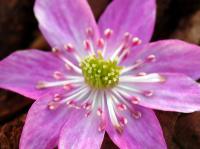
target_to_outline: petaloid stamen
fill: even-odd
[[[72,44],[71,43],[67,43],[69,44],[64,45],[65,50],[69,53],[72,54],[73,54],[73,55],[77,61],[78,62],[82,61],[81,60],[80,56],[79,55]]]
[[[63,79],[64,76],[62,75],[64,74],[59,71],[55,71],[53,74],[53,76],[56,80],[60,80]]]
[[[94,32],[92,28],[91,27],[87,27],[89,28],[86,28],[86,32],[87,38],[91,39],[92,38],[94,37]]]
[[[136,83],[156,83],[156,82],[160,83],[165,81],[165,80],[164,76],[161,75],[157,73],[154,73],[150,74],[142,76],[127,76],[129,75],[125,76],[122,76],[119,78],[120,82]]]
[[[133,37],[132,40],[132,46],[140,45],[142,43],[141,39],[140,39],[137,37]]]
[[[113,30],[112,30],[108,28],[109,29],[104,30],[104,35],[106,39],[108,39],[112,36],[113,32]]]
[[[141,118],[142,114],[142,113],[138,111],[134,111],[133,113],[132,111],[132,116],[136,119],[137,119]]]
[[[57,48],[52,48],[52,52],[57,56],[63,61],[65,62],[65,66],[69,69],[67,70],[73,70],[77,73],[81,74],[82,73],[80,68],[78,67],[72,62],[65,57],[64,56],[61,52],[62,51]]]
[[[53,87],[59,86],[63,86],[67,84],[79,84],[83,82],[83,79],[79,79],[81,80],[70,80],[62,81],[48,82],[38,82],[37,87],[39,89]]]
[[[135,46],[137,46],[141,44],[142,42],[142,40],[137,37],[133,37],[131,40],[132,35],[128,32],[127,31],[124,35],[124,38],[122,42],[119,47],[115,50],[114,54],[111,56],[111,60],[113,60],[117,58],[118,57],[120,57],[118,63],[119,65],[119,63],[127,58],[129,53],[130,53],[130,50]]]
[[[145,59],[149,62],[155,62],[156,60],[156,56],[152,54],[150,55]]]
[[[126,46],[129,42],[132,36],[129,32],[125,32],[127,33],[124,33],[124,44],[126,44]]]
[[[60,101],[62,97],[61,96],[61,95],[57,93],[55,94],[54,95],[54,99],[52,100],[56,101]]]
[[[113,107],[114,104],[112,100],[112,96],[111,95],[108,97],[111,97],[107,99],[108,112],[110,117],[110,119],[113,125],[120,134],[122,131],[123,130],[121,125],[120,124],[116,115],[116,111],[114,109],[114,105]]]
[[[98,39],[97,43],[97,47],[100,49],[103,49],[105,45],[105,42],[103,38],[99,38],[101,39]]]

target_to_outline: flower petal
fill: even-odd
[[[84,112],[81,110],[72,115],[71,120],[67,122],[63,128],[60,136],[59,145],[59,149],[73,148],[80,149],[90,148],[95,149],[100,149],[104,136],[105,131],[99,132],[98,130],[100,123],[100,119],[95,113],[90,115],[88,116],[90,117],[85,117],[85,112]]]
[[[71,112],[65,105],[58,107],[57,109],[51,110],[48,108],[48,104],[52,99],[52,98],[51,94],[49,94],[36,101],[32,106],[29,111],[26,120],[25,124],[20,141],[20,149],[46,149],[53,148],[57,145],[60,132],[61,129],[65,123],[69,119]]]
[[[160,72],[168,72],[179,73],[183,73],[193,78],[193,79],[197,79],[200,78],[200,47],[193,44],[191,44],[178,40],[165,40],[161,41],[155,42],[145,46],[137,56],[137,59],[139,59],[145,60],[148,56],[153,55],[155,56],[155,61],[153,62],[148,62],[146,63],[135,71],[136,73],[139,72],[153,73]],[[136,59],[132,59],[132,53],[129,58],[126,62],[123,63],[123,65],[135,63],[134,62]]]
[[[165,78],[165,81],[160,83],[135,83],[129,84],[130,89],[132,87],[145,93],[149,91],[152,92],[152,95],[146,95],[145,97],[145,94],[139,93],[138,94],[133,91],[132,92],[129,90],[128,94],[138,97],[140,100],[138,104],[150,108],[167,111],[172,111],[188,113],[190,112],[199,111],[200,109],[200,85],[193,80],[189,77],[183,74],[167,73],[161,73],[160,75]]]
[[[78,50],[81,50],[82,45],[87,36],[85,32],[86,32],[86,28],[91,27],[94,31],[94,33],[98,34],[98,31],[96,23],[91,10],[86,0],[36,0],[34,11],[35,10],[36,19],[37,18],[38,19],[40,28],[46,38],[52,47],[57,47],[61,48],[64,44],[69,43],[73,44]]]
[[[53,78],[53,74],[55,71],[59,71],[63,72],[64,70],[64,64],[57,58],[51,53],[39,51],[37,50],[29,50],[25,51],[22,51],[16,52],[11,55],[0,62],[0,88],[8,89],[9,90],[20,93],[21,94],[30,98],[36,99],[43,95],[44,94],[50,90],[48,89],[37,89],[36,86],[39,81],[47,81],[56,80]]]
[[[111,37],[109,47],[108,46],[109,51],[112,49],[116,48],[117,45],[118,47],[121,42],[120,42],[122,39],[125,32],[131,33],[134,37],[138,37],[143,41],[141,42],[146,43],[150,41],[154,27],[156,10],[155,0],[142,1],[140,0],[114,0],[107,8],[104,13],[101,17],[99,21],[99,27],[103,35],[104,30],[108,28],[113,29],[114,33],[113,37]]]
[[[149,109],[140,107],[138,106],[133,106],[136,111],[141,113],[141,117],[137,119],[129,113],[126,110],[126,115],[123,115],[127,118],[128,122],[125,126],[122,133],[117,132],[116,130],[111,123],[108,123],[108,127],[106,130],[113,141],[120,149],[124,149],[141,148],[148,148],[165,149],[167,148],[164,140],[162,130],[158,121],[153,111]]]

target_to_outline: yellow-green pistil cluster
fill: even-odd
[[[89,56],[84,59],[81,63],[80,65],[86,82],[87,84],[96,89],[104,89],[111,88],[117,85],[119,80],[120,70],[121,72],[122,67],[118,66],[116,60],[113,61],[109,60],[108,61],[104,60],[101,54],[97,55],[99,56]]]

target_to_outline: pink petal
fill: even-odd
[[[96,23],[91,10],[86,0],[36,0],[35,6],[34,11],[35,9],[35,15],[39,22],[39,26],[45,37],[52,47],[57,47],[61,48],[64,44],[69,43],[73,44],[78,50],[82,50],[83,40],[86,39],[86,29],[89,27],[93,29],[94,33],[98,36],[98,31]]]
[[[110,43],[108,46],[109,52],[112,48],[114,50],[120,43],[121,45],[121,41],[125,32],[129,32],[130,33],[135,37],[139,37],[142,41],[143,43],[147,43],[150,41],[154,27],[156,10],[155,0],[149,0],[145,1],[137,0],[114,0],[107,8],[104,13],[101,17],[99,21],[99,27],[103,35],[104,30],[108,28],[113,29],[114,33],[112,38],[111,36]]]
[[[145,46],[137,56],[137,59],[141,59],[145,60],[149,55],[154,55],[156,58],[154,62],[147,62],[142,66],[135,71],[136,73],[139,72],[153,73],[158,72],[168,72],[179,73],[183,73],[193,78],[193,79],[197,79],[200,78],[200,47],[193,44],[190,44],[182,41],[176,40],[163,40],[165,41],[161,41],[155,42]],[[124,61],[123,65],[129,65],[133,63],[136,59],[131,58],[133,57],[132,53],[127,60],[128,61]]]
[[[152,148],[161,149],[165,149],[167,148],[164,140],[162,130],[156,117],[153,111],[146,108],[144,108],[137,106],[133,106],[136,111],[141,113],[141,117],[137,119],[129,113],[126,111],[125,117],[127,118],[128,122],[125,126],[122,133],[117,132],[116,130],[111,123],[108,123],[108,127],[106,130],[113,141],[120,149],[130,149],[134,148],[138,149],[143,148],[154,149]]]
[[[59,149],[65,149],[69,148],[84,149],[89,148],[96,149],[100,149],[104,136],[105,131],[100,132],[98,130],[100,123],[100,118],[94,113],[90,115],[88,116],[90,117],[85,117],[85,111],[84,113],[81,109],[79,112],[74,113],[70,119],[71,120],[67,122],[62,129],[59,142]]]
[[[55,71],[59,71],[63,72],[65,68],[63,63],[51,53],[39,51],[37,50],[28,50],[26,51],[22,51],[16,52],[11,55],[0,62],[0,88],[8,89],[9,90],[20,93],[21,94],[30,98],[36,99],[38,98],[50,90],[53,91],[52,89],[37,89],[36,86],[39,81],[55,81],[54,77],[53,79],[53,74]]]
[[[43,97],[35,102],[30,109],[27,116],[25,124],[20,141],[20,149],[53,149],[57,144],[60,132],[61,129],[64,124],[69,118],[71,111],[66,106],[66,105],[61,106],[56,109],[52,110],[48,109],[48,104],[52,99],[52,98],[51,94],[48,95]]]
[[[200,109],[200,85],[194,81],[189,77],[183,74],[167,73],[161,73],[160,75],[164,77],[165,78],[165,82],[159,83],[134,83],[130,86],[143,91],[150,91],[153,93],[152,96],[147,97],[147,96],[140,94],[136,94],[133,92],[129,92],[132,96],[136,95],[140,100],[139,104],[146,107],[160,110],[169,111],[183,112],[186,113],[190,112],[199,111]]]

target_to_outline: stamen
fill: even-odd
[[[59,49],[54,47],[53,49],[52,47],[52,52],[56,54],[57,54],[61,51]]]
[[[130,99],[131,103],[134,104],[138,104],[140,100],[138,97],[132,96]]]
[[[94,97],[94,95],[95,91],[93,90],[92,89],[89,95],[82,104],[81,106],[82,108],[87,110],[91,110],[93,105],[91,104],[93,104],[93,100],[95,100]]]
[[[94,55],[95,53],[91,43],[90,40],[85,40],[83,41],[84,47],[84,49],[88,52],[89,52],[90,55]]]
[[[101,39],[98,39],[97,43],[97,47],[101,49],[103,49],[105,45],[105,42],[103,38],[99,38]]]
[[[128,32],[127,32],[125,33],[124,34],[124,42],[127,43],[130,41],[132,35]]]
[[[56,48],[52,48],[53,53],[57,54],[55,55],[57,56],[66,63],[65,65],[68,70],[71,70],[72,69],[76,72],[80,74],[81,74],[81,69],[74,64],[69,60],[63,56],[60,52],[60,50]]]
[[[67,84],[71,84],[74,83],[72,84],[79,83],[80,83],[84,81],[84,79],[82,78],[75,80],[68,80],[62,81],[48,82],[38,82],[37,86],[35,87],[38,89],[46,88],[50,87],[63,86]]]
[[[113,33],[113,30],[112,30],[108,28],[109,29],[104,30],[104,36],[107,38],[105,39],[109,39]]]
[[[48,103],[48,106],[49,110],[54,110],[58,108],[60,104],[57,102],[52,101]]]
[[[126,104],[127,107],[128,105],[129,109],[133,109],[132,108],[131,102],[133,104],[131,100],[130,95],[124,94],[124,92],[122,90],[118,89],[113,89],[112,91],[115,96],[113,96],[114,99],[116,95],[116,99],[117,97],[122,103]]]
[[[121,103],[117,105],[117,109],[121,111],[123,111],[127,109],[126,105],[122,103]]]
[[[89,111],[85,113],[85,117],[89,117],[89,116],[91,113],[91,111]]]
[[[73,54],[73,55],[78,62],[82,61],[81,60],[80,56],[79,55],[76,51],[74,47],[71,43],[67,43],[69,44],[64,45],[64,47],[68,53]]]
[[[127,76],[129,75],[125,76],[122,76],[119,78],[120,82],[135,83],[154,83],[159,82],[157,83],[164,82],[165,80],[165,78],[159,74],[157,73],[154,73],[150,74],[143,76]]]
[[[91,49],[90,43],[89,40],[84,40],[84,47],[86,51],[90,51]]]
[[[120,124],[123,126],[125,126],[128,122],[128,120],[124,117],[122,117],[118,120],[120,120]]]
[[[156,60],[156,56],[152,54],[150,55],[145,59],[149,62],[155,62]]]
[[[67,64],[65,66],[69,68],[70,70],[72,68],[74,71],[80,74],[82,73],[81,69],[74,64],[70,61],[67,59],[63,57],[60,58]]]
[[[64,49],[65,48],[67,52],[72,53],[76,50],[75,49],[74,47],[71,43],[67,43],[69,44],[64,45]]]
[[[60,101],[61,99],[61,95],[57,93],[55,94],[54,95],[54,101]]]
[[[67,97],[60,102],[65,103],[67,103],[65,104],[69,103],[69,101],[76,99],[76,101],[83,100],[83,97],[87,96],[90,91],[90,89],[86,86],[84,86],[79,88],[73,92],[72,92],[67,96],[69,97]]]
[[[69,91],[75,88],[75,85],[73,84],[66,84],[62,87],[67,91]]]
[[[65,64],[65,68],[69,71],[72,71],[74,69],[71,67],[67,64]]]
[[[110,117],[110,119],[112,123],[115,127],[118,132],[121,133],[122,132],[122,128],[121,125],[120,125],[114,110],[113,104],[114,105],[112,101],[112,97],[111,99],[112,96],[107,96],[109,97],[111,97],[107,99],[108,112]]]
[[[74,100],[70,100],[66,102],[66,106],[67,105],[72,108],[78,109],[82,108],[81,107],[77,105],[77,104]]]
[[[86,34],[88,38],[93,38],[94,34],[94,32],[92,28],[91,27],[87,27],[89,28],[86,28]]]
[[[120,83],[116,89],[118,90],[119,88],[119,92],[120,92],[126,95],[126,92],[122,91],[125,90],[131,91],[137,93],[142,93],[142,91],[133,87],[130,87],[126,85],[123,85],[123,83]]]
[[[118,59],[118,64],[120,64],[120,62],[124,61],[128,56],[130,52],[128,49],[124,49],[122,53],[122,55],[121,53]]]
[[[132,40],[132,46],[140,45],[142,42],[138,37],[133,37]]]
[[[140,72],[136,75],[139,76],[146,76],[148,74],[144,72]]]
[[[87,102],[83,104],[82,107],[83,109],[90,110],[91,108],[91,106],[92,104],[88,102]]]
[[[56,71],[53,73],[53,77],[57,80],[59,80],[63,79],[63,75],[60,71]]]
[[[104,122],[101,122],[99,126],[98,131],[101,132],[105,131],[106,125]]]
[[[103,112],[101,108],[98,108],[97,113],[98,116],[102,116],[102,114]]]
[[[127,54],[128,54],[129,49],[128,45],[131,38],[131,34],[127,32],[124,34],[124,39],[122,43],[120,45],[115,51],[113,55],[111,56],[111,60],[117,59],[115,58],[120,54],[121,59]],[[120,63],[119,61],[118,64]]]
[[[143,95],[148,97],[153,96],[153,91],[147,90],[148,91],[143,91]]]
[[[124,44],[121,44],[115,51],[113,55],[111,56],[111,60],[117,59],[116,58],[120,52],[124,50],[125,48],[124,49]]]
[[[135,119],[137,119],[141,118],[142,114],[142,113],[138,111],[134,111],[133,110],[132,115]]]
[[[131,65],[133,66],[126,67],[121,71],[121,75],[122,75],[129,72],[134,70],[135,69],[136,69],[145,63],[143,62],[145,61],[139,60],[138,60],[134,63],[136,64]]]

